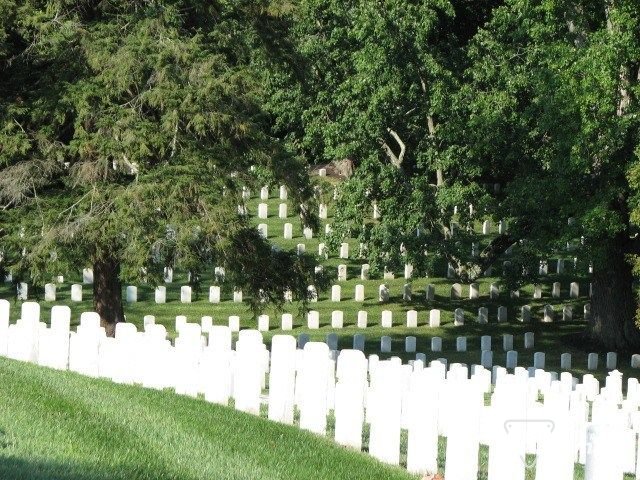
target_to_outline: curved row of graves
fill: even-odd
[[[235,344],[230,327],[179,322],[175,343],[168,341],[165,327],[147,319],[144,331],[138,332],[134,324],[118,323],[115,338],[107,338],[95,312],[83,313],[76,331],[70,330],[71,310],[66,306],[52,307],[50,326],[41,321],[38,303],[23,302],[19,321],[9,325],[9,302],[0,300],[0,355],[45,366],[155,389],[170,388],[183,395],[203,396],[206,401],[233,406],[238,410],[259,415],[264,404],[269,419],[289,424],[297,423],[300,428],[325,436],[332,425],[335,442],[359,450],[366,446],[370,455],[384,462],[397,465],[406,453],[406,468],[413,473],[425,473],[443,469],[446,480],[468,480],[478,478],[480,445],[488,446],[488,480],[524,480],[527,469],[535,467],[535,479],[573,480],[577,463],[585,464],[585,479],[622,480],[624,473],[639,473],[637,438],[640,427],[640,385],[636,377],[627,380],[627,394],[623,397],[623,375],[615,370],[609,372],[603,387],[591,373],[575,379],[569,371],[559,374],[539,368],[510,367],[456,364],[448,364],[444,358],[426,363],[425,356],[404,364],[398,356],[385,361],[356,349],[332,350],[326,342],[301,341],[290,335],[274,335],[269,352],[258,329],[239,330]],[[438,465],[438,437],[446,437],[445,463]],[[406,452],[401,448],[401,431],[407,430]],[[514,339],[503,336],[503,347]]]

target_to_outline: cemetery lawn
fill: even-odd
[[[402,479],[414,478],[401,469],[385,466],[365,454],[340,447],[332,441],[303,431],[196,399],[186,398],[167,391],[160,392],[88,378],[69,372],[61,372],[0,358],[0,477],[4,480],[82,480],[245,479]]]

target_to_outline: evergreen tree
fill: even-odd
[[[2,202],[2,262],[19,280],[22,276],[41,286],[54,275],[93,266],[95,307],[110,335],[117,321],[123,321],[121,281],[147,280],[158,283],[167,264],[188,270],[194,283],[205,267],[226,265],[229,280],[246,291],[256,312],[264,301],[282,303],[284,289],[292,289],[295,298],[305,301],[313,269],[311,258],[273,250],[237,211],[243,185],[288,184],[293,203],[309,202],[311,190],[303,164],[269,133],[269,119],[262,109],[264,95],[255,61],[269,42],[270,10],[266,1],[124,1],[98,2],[57,0],[5,1],[0,2],[0,198]],[[305,223],[313,223],[305,208],[302,216]]]

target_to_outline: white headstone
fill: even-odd
[[[403,287],[403,301],[411,301],[412,297],[411,283],[405,283]]]
[[[261,219],[267,219],[268,217],[268,204],[264,203],[260,203],[258,206],[258,218]]]
[[[344,325],[344,318],[343,311],[339,310],[336,310],[331,312],[331,327],[337,329],[342,329]],[[332,349],[330,350],[334,350],[336,349]]]
[[[285,223],[284,226],[284,231],[283,235],[284,239],[291,240],[293,237],[293,225],[290,223]]]
[[[220,303],[221,299],[221,294],[220,287],[218,286],[210,286],[209,291],[209,302],[212,303]]]
[[[486,307],[481,307],[478,309],[478,313],[477,322],[481,324],[485,324],[488,323],[488,308]]]
[[[435,297],[435,286],[431,284],[428,284],[425,289],[425,296],[427,301],[434,301]]]
[[[45,301],[48,302],[55,302],[56,300],[56,285],[52,283],[47,283],[45,286]]]
[[[93,272],[92,268],[85,268],[82,273],[83,277],[83,284],[93,284],[94,278]]]
[[[135,286],[127,286],[126,289],[126,301],[129,303],[136,303],[137,301],[137,287]]]
[[[156,286],[154,293],[154,299],[156,304],[162,304],[166,303],[166,287],[164,286]]]
[[[318,311],[310,310],[307,314],[307,328],[312,329],[319,329],[319,313]]]
[[[334,302],[340,302],[341,300],[341,286],[339,285],[333,285],[331,289],[331,301]]]
[[[358,283],[355,287],[355,301],[359,302],[363,302],[365,300],[365,296],[364,285]]]
[[[388,302],[389,300],[389,289],[387,285],[383,284],[379,286],[379,302]]]
[[[82,284],[75,284],[71,285],[71,301],[74,302],[82,302],[83,296],[82,288]]]
[[[189,286],[182,286],[180,292],[180,299],[181,303],[191,303],[192,292],[192,288]]]
[[[337,277],[338,281],[346,281],[347,279],[347,265],[345,264],[339,264],[337,269],[338,271]]]
[[[360,328],[367,328],[368,320],[368,315],[366,311],[360,310],[357,315],[357,327]]]
[[[288,215],[287,208],[287,204],[285,203],[281,203],[279,204],[278,215],[279,219],[286,219]]]
[[[392,317],[392,312],[389,310],[383,310],[381,313],[381,326],[384,328],[392,328],[393,324]]]
[[[432,328],[440,327],[440,310],[438,309],[431,309],[429,315],[429,326]]]
[[[368,264],[363,264],[361,267],[361,274],[360,276],[361,280],[367,280],[369,279],[369,275],[370,265]]]
[[[417,311],[415,310],[408,310],[406,316],[406,324],[407,328],[417,328],[418,324],[417,323]]]

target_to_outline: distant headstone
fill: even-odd
[[[221,294],[220,287],[218,286],[210,286],[209,291],[209,302],[212,303],[220,303],[221,299]]]
[[[460,326],[464,325],[464,310],[460,308],[456,308],[454,312],[454,326]]]
[[[319,218],[325,220],[328,218],[328,212],[327,205],[325,204],[320,204],[319,207]]]
[[[383,336],[382,338],[381,336],[381,342],[380,351],[383,353],[390,353],[391,351],[391,337],[387,336]]]
[[[291,240],[293,237],[293,225],[290,223],[285,223],[284,226],[284,231],[283,235],[284,239]]]
[[[56,300],[56,285],[52,283],[49,283],[45,285],[45,301],[48,302],[55,302]]]
[[[381,326],[384,328],[392,328],[393,324],[392,316],[392,312],[389,310],[383,310],[381,313]]]
[[[72,285],[71,286],[71,301],[74,302],[82,302],[83,299],[82,284],[74,284]]]
[[[357,316],[357,327],[360,328],[367,328],[368,320],[368,316],[367,311],[359,310]]]
[[[440,327],[440,310],[438,309],[431,309],[429,315],[429,326],[432,328]]]
[[[543,276],[548,274],[548,265],[547,261],[541,260],[539,263],[539,275]]]
[[[575,282],[571,282],[570,287],[570,298],[574,298],[575,299],[579,298],[579,283]]]
[[[415,310],[408,310],[406,316],[406,324],[407,328],[417,328],[418,323],[417,322],[417,311]]]
[[[383,284],[379,286],[379,302],[388,302],[389,300],[389,289],[387,285]]]
[[[331,289],[331,301],[334,302],[340,302],[341,300],[341,286],[339,285],[333,285]]]
[[[361,280],[369,280],[369,275],[370,265],[368,264],[363,264],[361,267],[361,274],[360,276]]]
[[[364,285],[358,283],[355,287],[355,301],[359,302],[363,302],[365,299],[365,294]]]
[[[85,268],[82,273],[83,275],[83,284],[93,284],[94,280],[93,269],[91,268]]]
[[[365,348],[365,336],[362,334],[355,334],[353,337],[353,348],[354,350],[358,350],[363,352]]]
[[[191,303],[192,294],[192,290],[190,286],[182,286],[181,288],[180,295],[181,303]]]
[[[331,327],[335,329],[342,329],[344,325],[344,318],[343,311],[339,310],[336,310],[331,312]],[[331,349],[334,350],[336,349]]]
[[[478,313],[477,322],[481,324],[485,324],[488,323],[488,308],[486,307],[481,307],[478,309]]]
[[[560,368],[563,370],[571,370],[572,366],[572,357],[570,353],[563,353],[561,354],[560,363]]]
[[[319,312],[314,310],[310,310],[307,314],[307,327],[310,329],[319,329]]]
[[[166,287],[164,286],[157,286],[155,289],[154,295],[154,299],[156,304],[162,304],[166,303]]]
[[[284,331],[289,331],[293,329],[293,318],[292,314],[288,313],[285,313],[281,315],[281,329]]]
[[[587,363],[587,369],[591,371],[593,370],[597,370],[598,366],[598,354],[596,353],[590,353],[588,354]]]
[[[137,287],[135,286],[127,286],[126,289],[126,299],[127,303],[136,303],[137,301]]]
[[[235,288],[234,287],[233,294],[233,302],[236,303],[242,303],[243,299],[243,293],[241,289]]]
[[[542,297],[542,289],[540,285],[534,285],[534,289],[533,298],[536,299],[541,299]]]
[[[431,284],[428,284],[425,289],[425,296],[427,301],[434,301],[435,297],[435,286]]]
[[[412,291],[410,282],[403,285],[403,301],[411,301],[412,297]]]
[[[524,348],[526,349],[530,349],[534,348],[534,332],[525,332],[524,337]]]
[[[416,337],[414,336],[407,336],[405,339],[405,352],[410,353],[415,353],[416,351]]]
[[[261,219],[267,219],[268,217],[268,204],[264,203],[260,203],[258,206],[258,218]]]

